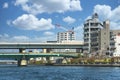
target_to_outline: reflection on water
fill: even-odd
[[[120,68],[118,67],[88,67],[70,66],[72,67],[68,66],[36,66],[20,67],[15,66],[17,65],[11,66],[0,65],[0,80],[120,80]]]

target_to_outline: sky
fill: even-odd
[[[99,19],[101,22],[106,20],[110,20],[110,29],[120,29],[120,0],[0,0],[0,42],[41,42],[52,41],[57,40],[57,33],[60,32],[64,32],[72,29],[73,27],[76,36],[76,40],[83,41],[83,25],[86,19],[91,18],[91,15],[95,14],[93,13],[98,13],[99,17]],[[56,24],[59,25],[61,26],[56,26]]]

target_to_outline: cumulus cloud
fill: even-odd
[[[52,20],[50,19],[45,19],[43,18],[39,19],[33,15],[31,14],[23,14],[23,15],[18,17],[18,18],[13,21],[12,20],[12,25],[18,28],[25,30],[34,30],[38,31],[45,30],[49,30],[54,28],[54,25],[52,25]]]
[[[35,14],[46,13],[44,12],[49,13],[55,12],[62,13],[68,11],[81,11],[82,9],[80,4],[80,0],[61,0],[63,1],[59,0],[16,0],[15,2],[15,6],[21,6],[23,10],[28,12],[29,13]]]
[[[94,8],[94,13],[97,12],[99,16],[100,19],[103,20],[109,19],[111,24],[111,27],[110,25],[111,29],[120,29],[120,6],[119,6],[112,10],[110,6],[106,5],[96,5]]]
[[[76,20],[73,18],[69,16],[68,16],[64,18],[63,17],[63,21],[68,23],[69,24],[74,23]]]
[[[3,4],[3,8],[8,8],[8,6],[9,6],[7,2],[6,2]]]

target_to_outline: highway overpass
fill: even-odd
[[[66,57],[70,58],[68,57],[74,58],[78,57],[78,54],[68,54],[54,53],[38,53],[40,54],[36,53],[38,54],[34,53],[27,53],[23,54],[15,53],[0,53],[0,58],[6,58],[17,59],[17,60],[21,59],[25,57],[27,59],[31,58],[44,57]]]
[[[67,54],[61,54],[59,53],[60,54],[56,54],[54,53],[55,54],[51,54],[49,53],[45,54],[47,51],[44,51],[44,50],[49,49],[47,50],[52,49],[77,49],[81,50],[79,49],[83,50],[83,44],[71,44],[65,43],[67,44],[63,43],[0,43],[0,49],[19,49],[19,52],[14,54],[8,54],[4,52],[0,54],[0,58],[13,58],[20,59],[18,61],[18,65],[27,65],[27,58],[34,57],[77,57],[75,55]],[[30,54],[23,51],[26,49],[43,49],[43,51],[44,54]],[[19,53],[23,53],[24,54],[19,54]]]
[[[83,49],[83,44],[70,44],[66,43],[68,44],[62,43],[0,43],[0,49],[18,49],[22,48],[27,49]]]

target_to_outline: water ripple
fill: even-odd
[[[24,67],[20,67],[14,66],[16,67],[0,67],[0,80],[120,80],[120,69],[119,67],[115,68],[117,67],[82,67],[76,66],[78,67],[73,66],[75,67],[65,66],[66,67],[62,66],[61,67],[51,66],[32,66]]]

